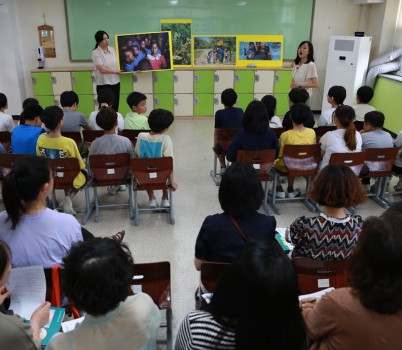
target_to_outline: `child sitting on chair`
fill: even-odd
[[[318,126],[335,125],[333,115],[335,111],[338,106],[343,105],[343,103],[346,98],[346,89],[342,86],[337,86],[335,85],[330,88],[327,95],[327,100],[331,107],[331,108],[323,112],[320,117],[318,122]]]
[[[147,106],[146,102],[147,98],[144,94],[140,92],[134,91],[127,97],[127,103],[131,110],[126,116],[124,120],[124,129],[139,130],[149,130],[148,119],[144,114],[147,110]]]
[[[163,109],[154,109],[149,116],[148,121],[151,132],[143,132],[138,135],[135,151],[139,158],[146,158],[173,157],[173,145],[170,136],[166,134],[167,131],[175,119],[173,115],[170,111]],[[149,198],[149,207],[153,209],[159,207],[152,189],[147,191]],[[167,190],[163,190],[161,205],[162,208],[166,208],[170,207]],[[177,189],[177,184],[174,180],[173,170],[169,177],[170,186],[175,190]]]
[[[361,86],[357,91],[356,96],[356,100],[357,104],[352,106],[354,108],[356,116],[356,121],[364,121],[364,117],[366,113],[373,111],[375,111],[375,108],[369,104],[374,95],[374,93],[373,89],[369,86]]]

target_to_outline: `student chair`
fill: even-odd
[[[271,129],[274,133],[278,139],[279,139],[282,133],[286,131],[286,128],[282,127],[278,128],[271,128]]]
[[[161,327],[166,327],[166,346],[169,350],[173,349],[172,334],[172,317],[171,294],[171,283],[170,262],[155,262],[153,263],[145,263],[139,264],[135,263],[133,266],[133,275],[134,275],[131,288],[133,293],[143,292],[149,295],[161,311],[165,311],[166,321],[161,324]]]
[[[387,183],[388,179],[392,174],[392,168],[394,164],[399,148],[395,147],[389,148],[377,148],[367,149],[364,164],[368,167],[369,171],[366,177],[378,177],[375,187],[375,193],[368,193],[367,196],[374,200],[378,204],[382,207],[386,209],[391,205],[391,202],[384,197],[386,190]]]
[[[348,276],[347,272],[349,264],[349,260],[331,261],[314,260],[314,259],[307,257],[294,257],[292,261],[298,276],[299,291],[301,295],[313,293],[323,289],[331,287],[337,288],[348,287]]]
[[[89,155],[89,161],[90,175],[92,180],[92,184],[94,195],[94,200],[95,214],[94,221],[99,222],[99,209],[102,208],[117,207],[124,206],[129,207],[129,215],[130,219],[134,218],[132,207],[129,205],[132,203],[131,178],[131,174],[130,155],[127,153],[120,153],[122,154],[104,155]],[[129,202],[126,201],[122,203],[100,204],[97,188],[99,187],[110,186],[117,186],[120,185],[126,185],[129,193]]]
[[[85,145],[89,148],[90,148],[91,143],[97,138],[103,136],[105,132],[103,131],[105,130],[83,130],[82,135],[83,133],[83,141]]]
[[[76,131],[78,132],[70,131],[68,132],[64,131],[66,132],[61,132],[62,136],[73,139],[76,143],[79,150],[81,146],[83,141],[82,137],[80,132]]]
[[[223,156],[226,156],[227,150],[228,150],[233,138],[237,133],[240,129],[239,128],[229,129],[217,128],[217,143],[221,146],[221,150],[214,146],[212,149],[214,153],[213,168],[214,169],[209,172],[216,186],[220,185],[221,176],[217,173],[217,169],[218,157],[222,152]]]
[[[32,157],[32,155],[16,154],[4,153],[0,153],[0,179],[1,183],[4,177],[12,168],[16,160],[27,157]]]
[[[75,178],[81,171],[78,159],[76,158],[63,158],[61,159],[49,159],[49,165],[53,176],[54,182],[52,196],[52,202],[54,210],[57,207],[56,190],[69,190],[73,188],[73,183]],[[85,208],[73,208],[77,212],[83,212],[84,214],[82,221],[82,224],[85,225],[93,209],[93,205],[91,207],[88,187],[91,183],[87,181],[83,187],[85,195]]]
[[[287,172],[282,172],[274,168],[273,169],[273,173],[274,175],[271,195],[268,195],[268,199],[275,213],[279,215],[281,212],[276,203],[284,201],[302,201],[311,212],[316,212],[317,208],[315,204],[308,200],[307,194],[310,188],[312,179],[317,172],[321,159],[321,152],[319,144],[314,144],[310,145],[284,145],[283,158],[288,170]],[[287,175],[298,176],[302,176],[306,178],[306,185],[304,190],[304,194],[291,198],[276,198],[276,186],[279,176],[289,176]]]
[[[133,146],[134,147],[135,147],[139,133],[145,132],[146,133],[152,131],[150,130],[141,130],[127,129],[123,129],[121,133],[121,135],[128,138],[132,142]]]
[[[270,171],[274,163],[276,156],[276,150],[272,149],[266,150],[258,150],[254,151],[238,150],[236,157],[237,161],[241,161],[251,165],[256,169],[262,182],[264,182],[264,197],[262,203],[263,208],[267,215],[271,215],[271,211],[269,209],[267,204],[268,196],[268,181],[272,181],[272,176],[271,178]]]
[[[316,134],[316,141],[318,144],[320,140],[323,135],[329,131],[333,131],[336,130],[336,126],[334,125],[327,125],[325,126],[320,126],[313,128]]]
[[[360,132],[362,129],[363,131],[364,121],[356,121],[358,120],[354,121],[354,123],[356,130]]]
[[[12,151],[11,150],[11,133],[7,131],[0,131],[0,142],[6,150],[8,152]]]
[[[175,223],[173,208],[173,190],[168,181],[169,176],[173,170],[173,157],[164,157],[160,158],[137,158],[131,160],[131,169],[133,180],[134,201],[135,215],[134,219],[136,227],[140,224],[139,215],[140,211],[149,211],[153,212],[168,211],[170,218],[170,222],[173,226]],[[169,198],[170,208],[139,208],[138,191],[155,190],[163,190],[165,189],[169,191]],[[134,206],[130,203],[131,208]]]
[[[230,265],[229,263],[209,262],[204,261],[201,265],[201,273],[200,275],[201,283],[207,292],[213,293],[219,280],[224,274]]]

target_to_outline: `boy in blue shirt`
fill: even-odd
[[[11,140],[12,154],[25,154],[36,155],[36,146],[37,140],[40,134],[44,133],[46,131],[41,127],[42,123],[40,118],[44,109],[40,105],[36,104],[29,104],[24,110],[21,115],[24,121],[23,125],[16,126],[13,131]]]
[[[214,144],[215,152],[219,153],[218,157],[220,164],[220,174],[222,175],[226,169],[225,156],[222,148],[217,139],[218,133],[218,129],[229,129],[242,128],[243,116],[243,110],[240,108],[233,107],[237,100],[237,94],[234,89],[229,88],[224,90],[221,94],[221,102],[225,108],[217,111],[215,114],[214,139]]]

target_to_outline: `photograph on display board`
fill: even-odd
[[[283,36],[279,35],[239,35],[237,38],[237,66],[247,66],[252,63],[256,66],[281,67],[283,60]]]
[[[116,44],[117,59],[120,70],[124,72],[162,70],[173,70],[171,32],[169,31],[161,32],[140,33],[117,35],[115,36]]]
[[[183,67],[191,67],[192,60],[191,58],[192,52],[191,43],[192,23],[192,19],[160,19],[160,31],[171,31],[172,43],[172,49],[173,65]]]
[[[203,66],[236,66],[236,36],[232,35],[192,35],[193,49],[193,65],[198,67]]]

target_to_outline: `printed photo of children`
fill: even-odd
[[[237,64],[235,55],[236,49],[236,36],[208,36],[200,35],[198,36],[193,36],[194,53],[193,58],[193,66],[221,66],[223,65],[228,66]]]

